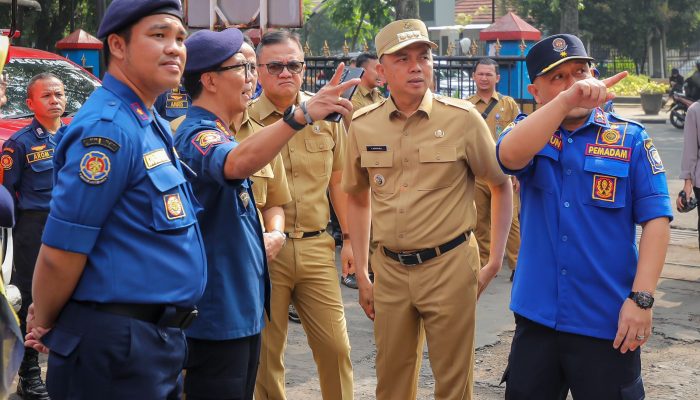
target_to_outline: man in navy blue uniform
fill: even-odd
[[[86,102],[62,135],[54,155],[54,190],[34,276],[33,291],[34,304],[29,310],[27,345],[43,350],[50,349],[46,386],[52,399],[178,399],[181,391],[181,374],[186,354],[186,343],[183,331],[195,315],[194,306],[202,296],[206,282],[206,261],[201,233],[195,217],[199,208],[175,152],[168,124],[151,109],[158,94],[179,84],[186,58],[184,43],[186,32],[181,20],[181,6],[178,0],[114,0],[107,10],[97,35],[104,40],[108,67],[103,84]]]
[[[65,110],[66,100],[64,86],[60,79],[51,73],[42,73],[32,78],[27,85],[27,107],[34,112],[34,117],[30,125],[18,131],[4,144],[0,163],[4,170],[3,184],[14,197],[17,224],[13,230],[14,264],[14,271],[11,282],[18,287],[22,296],[22,307],[19,312],[22,330],[26,330],[26,319],[28,306],[32,303],[31,290],[34,268],[41,243],[41,237],[48,214],[51,197],[53,165],[53,154],[56,143],[54,136],[62,124],[61,117]],[[27,348],[20,368],[17,392],[23,399],[48,399],[49,397],[41,377],[37,350]]]
[[[591,75],[588,56],[580,39],[572,35],[560,34],[543,39],[532,47],[526,58],[528,73],[532,82],[527,89],[542,107],[529,116],[522,115],[500,136],[496,154],[504,172],[517,176],[521,183],[522,217],[521,222],[522,246],[512,291],[511,308],[515,314],[516,328],[506,373],[506,399],[564,399],[568,387],[575,399],[640,399],[645,396],[641,377],[640,348],[651,336],[653,295],[664,262],[672,213],[663,164],[651,139],[640,124],[603,111],[599,107],[615,96],[608,89],[626,76],[626,71],[601,81]],[[643,228],[639,250],[635,241],[635,227],[638,223]]]
[[[191,98],[182,85],[180,85],[176,88],[170,89],[158,96],[154,104],[154,107],[161,117],[165,119],[169,122],[179,117],[186,115],[188,109],[191,103]]]
[[[198,303],[199,317],[186,332],[189,352],[185,382],[185,392],[189,400],[208,399],[252,399],[257,371],[265,309],[269,309],[270,284],[262,232],[249,177],[272,160],[288,140],[308,123],[301,108],[289,107],[284,120],[263,129],[238,145],[229,129],[234,116],[245,111],[253,88],[252,66],[241,52],[243,34],[237,29],[231,28],[220,32],[198,31],[185,41],[188,54],[184,81],[186,89],[193,96],[193,104],[175,135],[175,147],[185,163],[195,172],[190,178],[195,194],[205,209],[197,216],[202,229],[208,264],[208,282],[203,299]],[[304,105],[307,116],[313,120],[321,119],[332,112],[351,113],[351,102],[338,97],[343,90],[359,80],[337,85],[340,75],[336,73],[335,80]]]

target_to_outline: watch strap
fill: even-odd
[[[293,129],[297,131],[298,131],[302,129],[307,125],[298,123],[294,118],[294,114],[296,109],[295,105],[291,105],[287,110],[285,110],[283,117],[283,121],[287,124]]]

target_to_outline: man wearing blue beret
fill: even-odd
[[[54,153],[54,185],[50,209],[35,270],[32,295],[34,300],[27,323],[30,330],[26,344],[42,351],[49,351],[47,385],[51,399],[177,399],[181,392],[181,372],[186,358],[186,343],[183,331],[196,315],[195,305],[203,294],[206,282],[206,262],[202,234],[195,217],[200,208],[183,173],[183,166],[173,148],[172,136],[167,123],[152,110],[157,96],[180,82],[186,59],[184,43],[186,32],[181,20],[181,6],[178,0],[114,0],[107,10],[97,35],[105,41],[105,56],[108,66],[102,87],[91,95],[65,131]]]
[[[352,109],[351,102],[338,96],[348,87],[359,83],[359,78],[339,85],[340,69],[330,84],[299,108],[290,107],[282,120],[268,126],[239,144],[228,129],[235,117],[245,112],[253,89],[252,65],[241,52],[243,34],[237,29],[232,28],[219,32],[200,30],[186,40],[187,60],[183,85],[193,98],[193,103],[175,135],[175,146],[182,159],[195,172],[189,177],[196,197],[205,209],[197,215],[206,249],[208,282],[203,298],[198,304],[199,316],[186,332],[189,353],[186,367],[185,390],[188,400],[213,399],[248,400],[253,398],[265,311],[269,311],[270,283],[262,230],[249,177],[276,157],[282,147],[307,123],[304,114],[313,120],[321,119],[333,112],[349,114]]]
[[[515,313],[516,329],[504,378],[507,399],[565,399],[569,387],[574,399],[643,399],[644,391],[641,375],[640,349],[651,336],[653,296],[664,262],[672,213],[663,164],[651,139],[642,125],[604,111],[600,107],[615,96],[609,89],[626,76],[626,71],[601,81],[592,76],[589,57],[580,39],[573,35],[561,34],[543,39],[532,47],[525,60],[532,85],[527,88],[541,107],[530,116],[521,115],[502,133],[497,145],[497,157],[504,172],[516,176],[521,182],[521,226],[522,244],[513,285],[510,308]],[[642,235],[638,249],[635,240],[635,225],[642,225]]]

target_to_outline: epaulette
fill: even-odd
[[[360,117],[368,114],[372,111],[378,108],[383,105],[386,101],[387,99],[385,98],[380,101],[364,107],[359,109],[360,110],[355,111],[352,117],[352,121]]]
[[[618,120],[633,124],[643,129],[645,129],[644,125],[641,123],[637,121],[625,118],[613,112],[614,113],[608,113],[608,115]],[[611,122],[609,119],[608,117],[608,121]]]
[[[434,94],[433,97],[436,100],[441,103],[468,111],[472,110],[475,106],[467,100],[460,99]]]
[[[101,120],[106,121],[113,121],[115,116],[119,109],[119,104],[116,100],[112,100],[108,102],[107,103],[102,110],[101,116]]]
[[[200,121],[200,125],[207,127],[215,128],[216,130],[217,126],[217,125],[215,121],[207,120],[208,119],[203,119],[201,120]]]

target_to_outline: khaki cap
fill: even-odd
[[[391,54],[403,48],[416,43],[424,43],[429,45],[432,49],[436,49],[438,45],[429,40],[427,29],[423,21],[416,19],[406,19],[393,22],[385,26],[377,35],[375,39],[375,45],[376,46],[378,58],[385,54]]]

